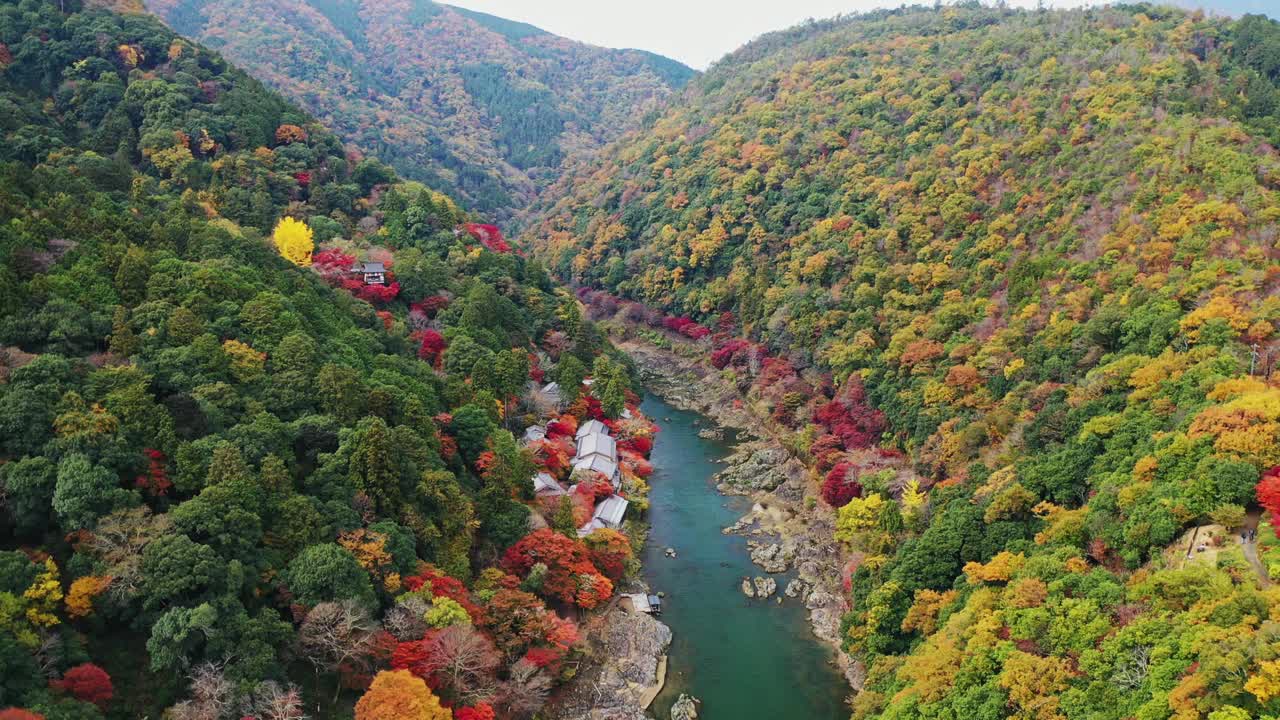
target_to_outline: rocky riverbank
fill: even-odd
[[[583,635],[589,639],[588,655],[579,674],[555,704],[553,717],[559,720],[647,720],[646,710],[661,689],[665,680],[666,654],[672,639],[671,628],[646,614],[634,614],[615,605],[609,611],[592,618],[583,629]]]
[[[723,532],[747,536],[753,562],[762,569],[761,577],[743,578],[741,591],[749,597],[805,603],[814,635],[835,648],[840,669],[854,690],[861,687],[864,677],[863,668],[840,651],[840,619],[849,609],[839,580],[844,563],[842,550],[834,540],[834,514],[828,507],[805,498],[816,498],[817,486],[806,466],[780,445],[765,423],[746,407],[736,390],[723,381],[717,372],[695,359],[685,358],[637,339],[617,343],[634,359],[649,389],[673,406],[698,412],[722,427],[708,427],[709,432],[732,427],[740,438],[733,454],[726,459],[726,468],[715,477],[719,492],[753,498],[752,510]]]

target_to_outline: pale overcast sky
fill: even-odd
[[[640,48],[671,57],[698,69],[704,69],[713,61],[763,33],[788,27],[810,18],[826,18],[840,14],[902,4],[900,0],[441,0],[446,3],[532,24],[561,36],[606,47]],[[1270,8],[1280,0],[1200,0],[1207,4],[1218,2],[1259,11]],[[1045,0],[1046,7],[1065,7],[1086,4],[1084,0]],[[1008,0],[1012,6],[1035,6],[1035,0]],[[908,4],[928,4],[932,0],[911,0]]]

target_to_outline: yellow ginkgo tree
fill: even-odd
[[[312,262],[312,253],[314,249],[313,232],[306,223],[290,217],[285,217],[277,225],[273,234],[273,240],[281,256],[298,266],[310,266]]]

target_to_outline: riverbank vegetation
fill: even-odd
[[[1267,717],[1280,713],[1274,680],[1280,609],[1268,561],[1252,566],[1253,544],[1199,563],[1203,548],[1179,545],[1192,528],[1220,524],[1235,538],[1275,504],[1264,478],[1277,463],[1276,321],[1277,128],[1275,55],[1280,25],[1256,16],[1234,21],[1145,4],[1041,13],[961,6],[890,11],[808,25],[764,37],[720,62],[663,116],[582,166],[547,196],[540,221],[529,233],[558,275],[578,283],[599,318],[621,318],[690,344],[791,433],[789,443],[823,473],[823,499],[839,509],[837,536],[852,552],[844,646],[868,671],[854,717],[1199,718]],[[708,331],[699,341],[682,330],[693,325]]]
[[[549,419],[568,432],[588,418],[610,423],[628,455],[622,489],[640,499],[650,426],[636,410],[630,369],[541,268],[445,195],[400,179],[385,164],[347,152],[329,131],[215,54],[168,31],[155,18],[23,0],[0,3],[0,520],[0,709],[8,718],[432,717],[466,719],[531,716],[573,669],[578,638],[573,612],[602,604],[632,563],[630,542],[617,532],[562,535],[535,527],[556,523],[535,499],[531,479],[539,469],[569,479],[548,448],[518,444],[515,434]],[[537,395],[545,376],[560,377],[567,398],[562,408]]]

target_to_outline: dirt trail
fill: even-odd
[[[1267,569],[1258,556],[1256,539],[1242,543],[1242,550],[1245,558],[1253,568],[1264,589],[1270,586],[1271,582]],[[1247,531],[1253,534],[1257,531],[1261,516],[1261,511],[1255,510],[1248,513],[1244,524],[1239,532]]]

